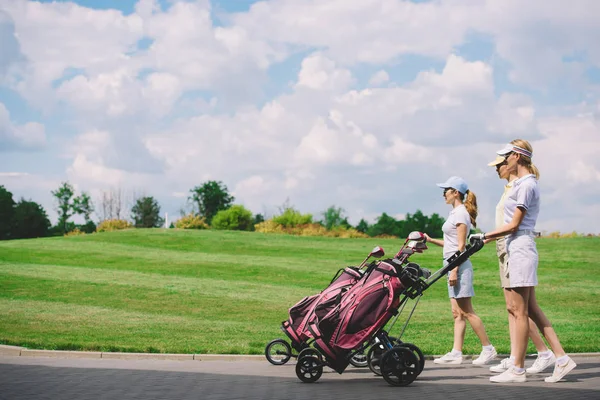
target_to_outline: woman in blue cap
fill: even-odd
[[[454,320],[454,341],[452,351],[440,358],[433,360],[437,364],[461,364],[463,360],[462,352],[467,320],[482,343],[482,351],[478,358],[473,360],[473,364],[480,365],[488,364],[496,357],[497,353],[494,347],[490,342],[481,319],[474,312],[471,299],[474,295],[473,282],[473,267],[471,261],[468,260],[448,273],[448,288]],[[427,241],[442,247],[444,260],[459,251],[464,252],[467,238],[472,226],[476,226],[477,206],[475,194],[469,190],[466,182],[461,177],[453,176],[443,183],[437,185],[444,189],[443,195],[446,203],[452,206],[452,210],[442,228],[443,232],[443,240],[433,239],[426,235]]]

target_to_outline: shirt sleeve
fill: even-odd
[[[536,188],[534,180],[530,180],[530,182],[526,182],[519,186],[516,198],[516,207],[521,208],[528,210],[535,196],[535,190]]]
[[[470,217],[468,213],[465,208],[461,208],[461,210],[455,214],[455,225],[461,224],[465,224],[468,228],[470,225]]]

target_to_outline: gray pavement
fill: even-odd
[[[29,399],[112,399],[126,400],[135,399],[199,399],[203,400],[234,399],[305,399],[313,398],[376,399],[400,399],[404,398],[433,400],[472,399],[570,399],[600,399],[600,355],[572,356],[579,366],[558,384],[546,384],[543,379],[551,372],[528,376],[528,382],[520,384],[491,384],[488,379],[490,375],[488,368],[464,364],[456,366],[440,366],[427,359],[425,369],[415,382],[406,387],[393,387],[367,369],[349,367],[342,375],[326,368],[319,382],[308,384],[300,382],[296,376],[293,361],[283,366],[273,366],[263,358],[239,358],[228,361],[224,358],[211,361],[183,360],[87,358],[62,358],[55,353],[53,357],[0,355],[0,399],[14,400]]]

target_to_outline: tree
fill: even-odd
[[[112,189],[109,191],[104,191],[102,194],[102,198],[100,202],[102,215],[100,215],[101,221],[112,219],[121,219],[122,215],[121,214],[123,206],[123,197],[121,187],[116,189]]]
[[[11,236],[13,229],[15,210],[15,204],[12,193],[5,189],[4,185],[0,185],[0,240],[6,240],[11,239]]]
[[[216,229],[227,230],[237,230],[250,231],[253,227],[253,217],[252,212],[241,205],[234,205],[226,210],[219,211],[213,218],[212,223],[212,227]]]
[[[254,216],[253,225],[253,226],[259,223],[261,223],[265,221],[265,217],[263,216],[264,215],[259,213]]]
[[[207,223],[211,223],[213,218],[218,211],[228,209],[232,204],[235,198],[229,194],[226,186],[221,181],[208,181],[200,186],[197,186],[190,190],[191,193],[190,200],[197,204],[198,208],[199,214],[205,218]]]
[[[13,238],[17,239],[43,237],[48,236],[48,234],[51,224],[45,211],[42,206],[34,202],[21,199],[15,208],[15,213],[13,234]]]
[[[367,232],[368,236],[388,235],[399,236],[399,226],[398,221],[394,218],[388,215],[384,212],[378,219],[377,222],[370,227]]]
[[[363,219],[361,219],[357,225],[356,228],[356,230],[360,232],[365,233],[367,232],[369,228],[369,224]]]
[[[131,214],[136,228],[147,228],[160,227],[164,224],[164,220],[160,216],[160,206],[156,200],[152,197],[142,197],[137,200],[131,210]]]
[[[59,229],[63,234],[68,232],[68,228],[67,223],[68,219],[74,214],[73,205],[73,201],[74,191],[73,187],[70,183],[66,182],[62,182],[61,186],[56,190],[51,192],[53,196],[57,198],[57,206],[56,210],[58,214],[58,221],[57,225]]]
[[[94,205],[88,193],[82,192],[80,196],[74,198],[73,205],[73,213],[84,216],[85,225],[81,226],[81,230],[87,233],[92,233],[95,231],[96,227],[95,223],[91,219],[90,215],[94,212]]]
[[[344,216],[345,211],[343,208],[332,205],[322,214],[324,218],[323,223],[324,227],[329,230],[333,228],[348,224]]]

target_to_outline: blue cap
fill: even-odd
[[[454,189],[458,191],[464,195],[468,190],[468,186],[466,182],[461,177],[453,176],[449,178],[448,178],[446,182],[442,183],[438,183],[437,186],[446,189],[446,188],[450,188]]]

